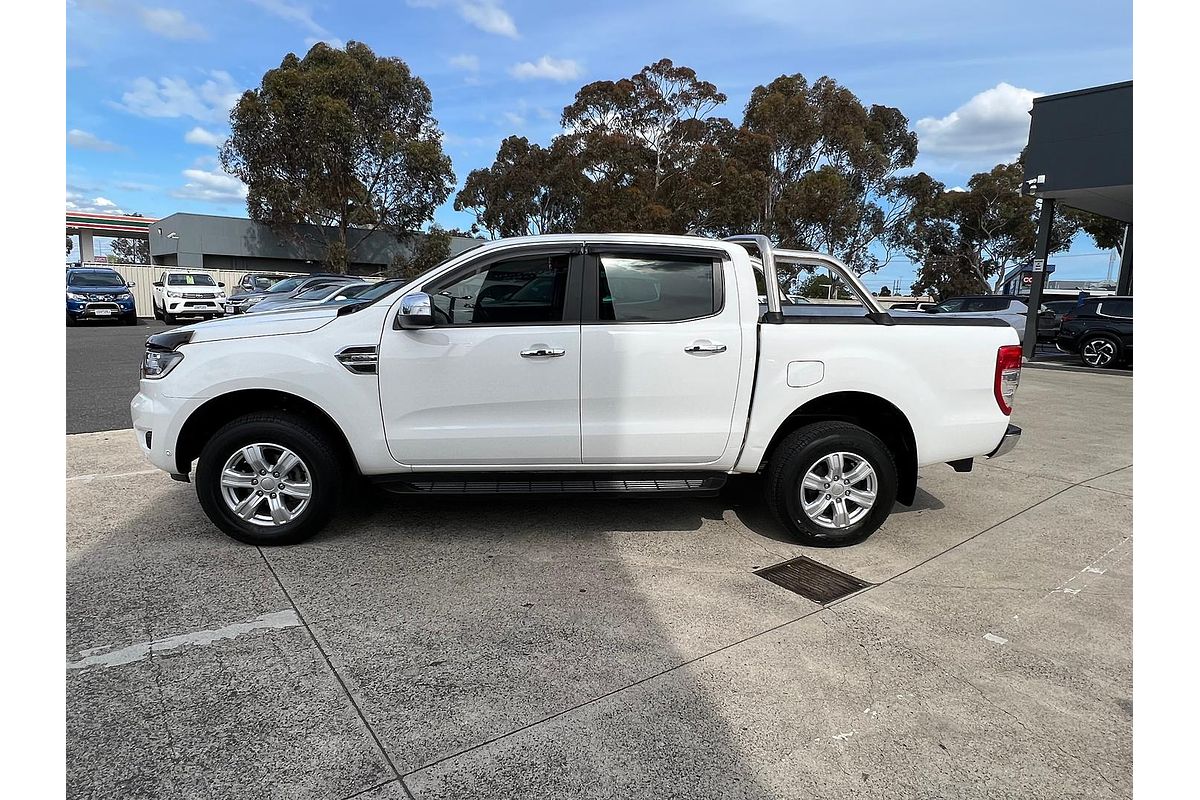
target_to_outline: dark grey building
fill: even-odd
[[[1037,248],[1031,270],[1030,303],[1035,306],[1042,298],[1050,231],[1058,203],[1126,223],[1116,294],[1132,294],[1133,266],[1133,83],[1129,81],[1035,98],[1033,103],[1029,139],[1025,154],[1024,191],[1042,199]],[[1025,339],[1026,356],[1032,357],[1036,339],[1036,316],[1030,314]]]
[[[157,265],[230,270],[305,272],[321,270],[324,256],[324,242],[334,238],[334,230],[308,225],[296,225],[294,234],[279,234],[266,225],[243,218],[177,213],[153,222],[148,232],[151,262]],[[350,273],[369,275],[384,272],[397,255],[406,255],[411,251],[412,241],[400,242],[391,234],[353,229],[348,240],[352,245],[362,240],[352,254]],[[451,244],[452,255],[481,244],[479,240],[455,236]]]
[[[1036,196],[1055,199],[1062,204],[1130,223],[1133,219],[1133,81],[1120,83],[1040,97],[1033,101],[1029,139],[1025,162],[1025,179],[1036,181],[1042,175],[1045,181],[1036,185]]]

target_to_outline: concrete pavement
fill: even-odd
[[[129,431],[68,436],[67,792],[69,797],[392,798],[537,797],[1125,797],[1131,787],[1131,381],[1125,376],[1028,370],[1023,377],[1014,419],[1027,433],[1011,456],[960,475],[943,466],[923,469],[917,506],[898,511],[867,543],[835,550],[794,546],[758,505],[754,484],[743,481],[720,498],[662,501],[376,497],[343,514],[325,534],[301,546],[260,550],[236,544],[207,523],[190,487],[148,470]],[[750,573],[802,553],[877,585],[825,609]]]

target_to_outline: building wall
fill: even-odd
[[[335,236],[334,230],[308,225],[296,225],[294,235],[281,235],[266,225],[243,218],[177,213],[157,221],[149,230],[151,261],[156,264],[169,264],[187,268],[209,268],[251,271],[279,271],[312,272],[321,270],[326,242]],[[354,274],[382,274],[397,256],[411,254],[411,244],[399,242],[391,234],[353,229],[348,239],[354,247],[354,260],[349,271]],[[455,254],[478,244],[477,240],[455,237],[450,252]]]

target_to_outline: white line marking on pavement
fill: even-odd
[[[263,614],[249,621],[234,623],[217,629],[196,631],[149,642],[138,643],[114,650],[101,647],[80,651],[80,660],[66,662],[67,670],[99,666],[109,667],[133,663],[151,654],[188,645],[208,645],[221,640],[231,639],[255,629],[281,629],[298,627],[301,623],[293,608],[281,611]]]
[[[100,473],[79,475],[66,478],[66,482],[79,481],[90,482],[102,478],[107,479],[129,477],[152,474],[161,472],[161,470],[155,469],[144,470],[131,472],[111,474]]]
[[[1008,639],[995,635],[991,633],[986,633],[983,638],[987,640],[996,644],[1003,645],[1008,643]]]

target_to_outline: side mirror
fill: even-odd
[[[130,281],[126,284],[128,288],[133,288],[136,286],[136,282],[132,281]]]
[[[395,322],[397,328],[409,330],[434,327],[432,298],[428,294],[421,292],[413,292],[402,298]]]
[[[221,288],[223,288],[227,285],[223,282],[218,282],[218,286]]]
[[[156,281],[151,284],[155,287],[157,287],[161,288],[164,284],[160,281]]]

